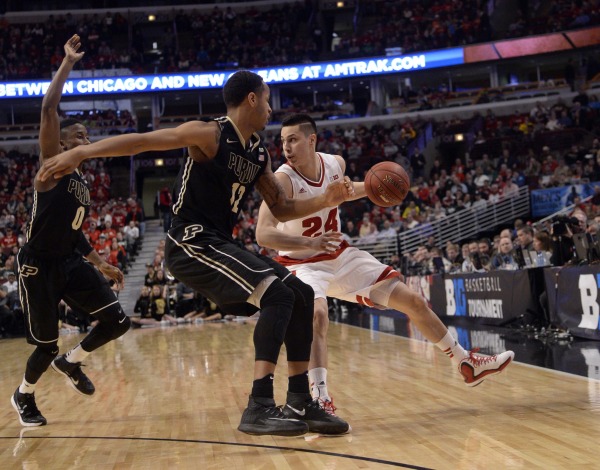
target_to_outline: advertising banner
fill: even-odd
[[[546,268],[545,273],[546,288],[551,315],[550,319],[552,323],[563,328],[567,328],[574,336],[591,339],[600,340],[599,322],[600,318],[600,265],[591,265],[589,266],[573,266],[558,268]]]
[[[531,208],[533,217],[543,217],[554,213],[574,203],[576,197],[582,199],[594,195],[594,187],[600,185],[600,182],[593,182],[584,184],[570,185],[554,188],[531,191]]]
[[[426,297],[432,309],[439,317],[467,317],[481,319],[491,324],[510,323],[511,320],[526,317],[532,318],[541,316],[539,304],[539,287],[535,277],[540,273],[541,268],[512,271],[504,271],[500,270],[482,273],[435,275],[419,278],[407,278],[407,285],[413,289],[418,291]],[[423,285],[426,280],[428,287]]]

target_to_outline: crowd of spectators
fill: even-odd
[[[135,73],[213,70],[311,62],[329,59],[334,48],[336,57],[360,57],[384,55],[387,48],[409,52],[443,48],[507,37],[513,37],[590,25],[599,23],[598,10],[593,2],[550,2],[553,7],[544,7],[544,2],[536,2],[534,8],[514,13],[514,19],[506,31],[492,32],[486,2],[475,0],[411,0],[383,1],[361,2],[360,14],[351,31],[341,31],[332,39],[330,30],[312,19],[319,17],[318,4],[309,1],[282,4],[260,9],[244,6],[216,6],[209,10],[176,10],[158,15],[155,22],[149,22],[146,15],[124,15],[118,12],[105,11],[75,16],[71,13],[50,15],[45,22],[25,24],[12,23],[0,16],[0,79],[20,79],[46,77],[60,65],[63,44],[74,32],[80,35],[86,54],[81,63],[85,69],[129,68]]]
[[[600,24],[600,10],[595,2],[582,1],[560,0],[549,2],[544,2],[540,0],[522,2],[517,17],[510,23],[507,33],[507,37],[516,37],[553,32]]]
[[[133,328],[173,325],[184,323],[201,323],[205,321],[215,321],[223,318],[216,305],[173,277],[164,268],[164,256],[165,240],[162,239],[155,250],[153,261],[146,264],[146,273],[144,277],[144,283],[141,288],[133,310],[132,322]]]
[[[10,288],[12,275],[15,271],[16,255],[26,240],[26,233],[30,215],[33,211],[33,180],[39,166],[38,157],[12,150],[8,153],[0,150],[0,320],[0,334],[11,334],[12,330],[22,331],[22,314],[18,295]],[[81,170],[89,184],[92,203],[89,214],[82,227],[83,231],[91,246],[111,264],[127,272],[139,250],[145,225],[142,204],[134,194],[126,200],[111,198],[110,191],[110,176],[102,160],[90,160],[84,163]],[[64,309],[65,323],[70,324],[67,320],[68,314],[83,321],[83,317]]]
[[[347,173],[352,179],[362,181],[366,168],[379,161],[394,160],[402,164],[411,174],[412,188],[401,205],[385,209],[374,205],[365,199],[343,204],[340,211],[344,234],[351,243],[367,247],[393,242],[402,233],[418,227],[422,228],[465,210],[481,210],[500,201],[518,196],[523,187],[530,189],[545,188],[600,181],[600,140],[596,138],[582,139],[579,132],[582,122],[597,135],[598,128],[596,110],[588,106],[582,107],[577,102],[567,107],[562,102],[549,111],[539,102],[528,112],[497,119],[490,110],[485,116],[462,122],[454,120],[436,125],[440,136],[453,125],[469,125],[478,120],[482,126],[478,142],[474,141],[471,151],[453,161],[437,158],[426,172],[425,157],[417,146],[409,155],[406,147],[397,144],[403,126],[399,123],[388,128],[359,126],[344,131],[341,127],[319,130],[317,150],[343,155],[347,162]],[[490,269],[512,269],[519,267],[561,264],[569,260],[569,256],[554,257],[550,239],[551,226],[536,227],[526,223],[480,239],[468,241],[457,240],[445,246],[437,246],[433,237],[415,252],[393,257],[392,263],[406,272],[468,272]],[[558,111],[569,116],[586,113],[585,121],[569,121],[563,130],[564,135],[577,138],[571,145],[563,145],[575,139],[567,139],[551,148],[533,139],[543,135],[551,142],[556,130],[546,129],[547,117]],[[259,198],[256,194],[248,202],[235,234],[239,241],[250,250],[257,251],[253,236]],[[583,204],[576,194],[570,202],[579,207],[574,216],[591,221],[581,229],[592,235],[598,231],[600,199],[600,188],[592,203]],[[276,137],[267,136],[276,167],[283,162]],[[489,154],[475,152],[473,148],[493,141],[498,150]],[[367,151],[368,158],[352,159],[355,146]],[[530,119],[542,127],[524,130],[523,123]],[[397,143],[395,152],[384,152],[385,142]],[[486,122],[508,122],[506,135],[503,125],[489,126]],[[356,140],[358,135],[366,137],[366,142]],[[493,139],[506,137],[505,141],[499,143]],[[352,139],[345,134],[354,134]]]
[[[101,110],[94,109],[89,111],[84,111],[67,115],[63,113],[62,118],[67,118],[75,119],[81,122],[88,130],[89,135],[116,135],[126,133],[137,132],[137,124],[135,118],[128,109],[118,110],[109,109]]]
[[[400,49],[404,53],[449,47],[488,41],[492,40],[492,29],[485,2],[474,0],[447,1],[431,0],[405,0],[401,1],[384,1],[366,2],[362,17],[363,27],[351,34],[342,34],[341,39],[336,48],[336,54],[347,57],[357,57],[385,55],[386,49]]]
[[[551,116],[559,112],[570,117],[581,116],[566,123],[563,133],[577,132],[583,122],[594,133],[597,129],[596,109],[577,101],[568,107],[561,103],[548,110],[538,103],[528,112],[497,118],[492,111],[465,121],[452,120],[434,125],[439,136],[450,135],[459,127],[472,131],[479,129],[469,152],[454,159],[438,158],[429,166],[420,148],[414,145],[415,138],[430,123],[410,120],[393,122],[390,126],[359,124],[353,127],[325,126],[318,132],[317,151],[342,155],[347,162],[347,174],[354,180],[363,181],[365,171],[376,162],[391,160],[400,163],[411,174],[412,188],[401,205],[390,208],[374,207],[366,198],[344,204],[340,211],[345,235],[351,242],[366,247],[381,243],[391,243],[403,232],[430,224],[462,211],[483,209],[507,198],[517,197],[521,187],[538,188],[600,180],[600,140],[580,140],[566,147],[539,146],[533,136],[548,135],[558,131],[546,128]],[[391,261],[406,272],[465,271],[488,269],[509,269],[518,266],[555,262],[542,229],[534,230],[525,250],[516,249],[522,242],[516,229],[471,242],[457,240],[445,246],[435,246],[435,239],[431,239],[414,253],[403,253],[404,259],[396,255]],[[86,161],[81,170],[91,186],[93,206],[83,228],[91,244],[111,263],[126,271],[136,255],[144,228],[144,214],[135,196],[125,200],[110,198],[111,181],[102,159]],[[0,268],[6,275],[14,269],[14,256],[24,241],[25,226],[33,203],[33,178],[38,167],[37,157],[13,152],[6,154],[0,151],[0,166],[3,170],[0,177],[0,245],[3,251]],[[177,323],[221,315],[215,306],[169,276],[163,269],[164,247],[159,244],[135,310],[140,316],[136,324]],[[238,243],[250,251],[259,252],[254,233],[260,199],[257,192],[247,200],[241,218],[233,234]],[[268,132],[264,138],[276,168],[284,162],[279,136]],[[592,235],[597,231],[596,209],[600,203],[600,191],[594,203],[580,206],[579,212],[591,221],[585,228]],[[492,142],[499,151],[488,154],[475,149]],[[529,145],[514,145],[524,139]],[[572,202],[577,205],[581,202],[575,197]],[[505,139],[499,145],[494,139]],[[523,124],[532,121],[532,128]]]

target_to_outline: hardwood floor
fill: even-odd
[[[466,387],[443,354],[430,344],[342,324],[330,325],[330,388],[336,400],[339,415],[350,422],[353,432],[340,437],[305,436],[292,438],[246,435],[236,430],[246,404],[252,378],[253,347],[252,342],[253,321],[133,330],[90,356],[85,370],[98,389],[93,398],[78,395],[51,369],[40,380],[36,393],[38,406],[48,421],[48,426],[22,429],[9,399],[21,379],[27,357],[33,349],[22,339],[0,340],[0,377],[0,460],[2,469],[173,469],[323,469],[416,468],[459,469],[600,468],[594,447],[595,439],[600,433],[600,381],[513,362],[506,371],[474,388]],[[277,403],[284,402],[287,378],[283,353],[275,380]],[[61,352],[80,341],[81,335],[61,336]]]

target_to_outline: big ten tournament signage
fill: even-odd
[[[539,296],[543,290],[543,279],[540,283],[541,268],[510,271],[504,271],[500,270],[483,273],[453,274],[425,276],[418,279],[408,278],[407,285],[412,289],[421,293],[428,301],[432,309],[439,317],[462,317],[479,319],[491,324],[504,324],[520,318],[534,319],[542,316],[539,300]]]
[[[557,268],[546,268],[545,277],[551,323],[569,330],[575,336],[591,339],[600,340],[600,265],[591,265],[587,266],[569,266]]]

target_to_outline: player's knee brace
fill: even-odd
[[[285,341],[288,361],[308,361],[310,357],[311,346],[313,337],[314,293],[312,287],[295,277],[287,278],[291,280],[285,284],[293,290],[295,300],[291,319],[286,332]]]
[[[48,368],[54,359],[58,355],[59,349],[56,343],[51,345],[43,346],[37,346],[36,348],[30,356],[27,362],[26,380],[30,383],[36,383],[39,378]]]
[[[101,325],[105,326],[107,331],[109,331],[110,340],[113,340],[121,336],[129,330],[131,325],[131,322],[129,318],[123,311],[119,303],[116,303],[94,315]]]
[[[260,316],[254,331],[255,359],[276,363],[282,343],[283,343],[291,316],[294,302],[294,294],[292,290],[285,286],[281,280],[275,279],[261,297],[260,305],[261,309]]]
[[[90,352],[95,350],[107,343],[121,336],[130,329],[131,322],[129,318],[123,311],[118,303],[116,303],[93,315],[99,322],[86,337],[81,343],[84,350]]]

